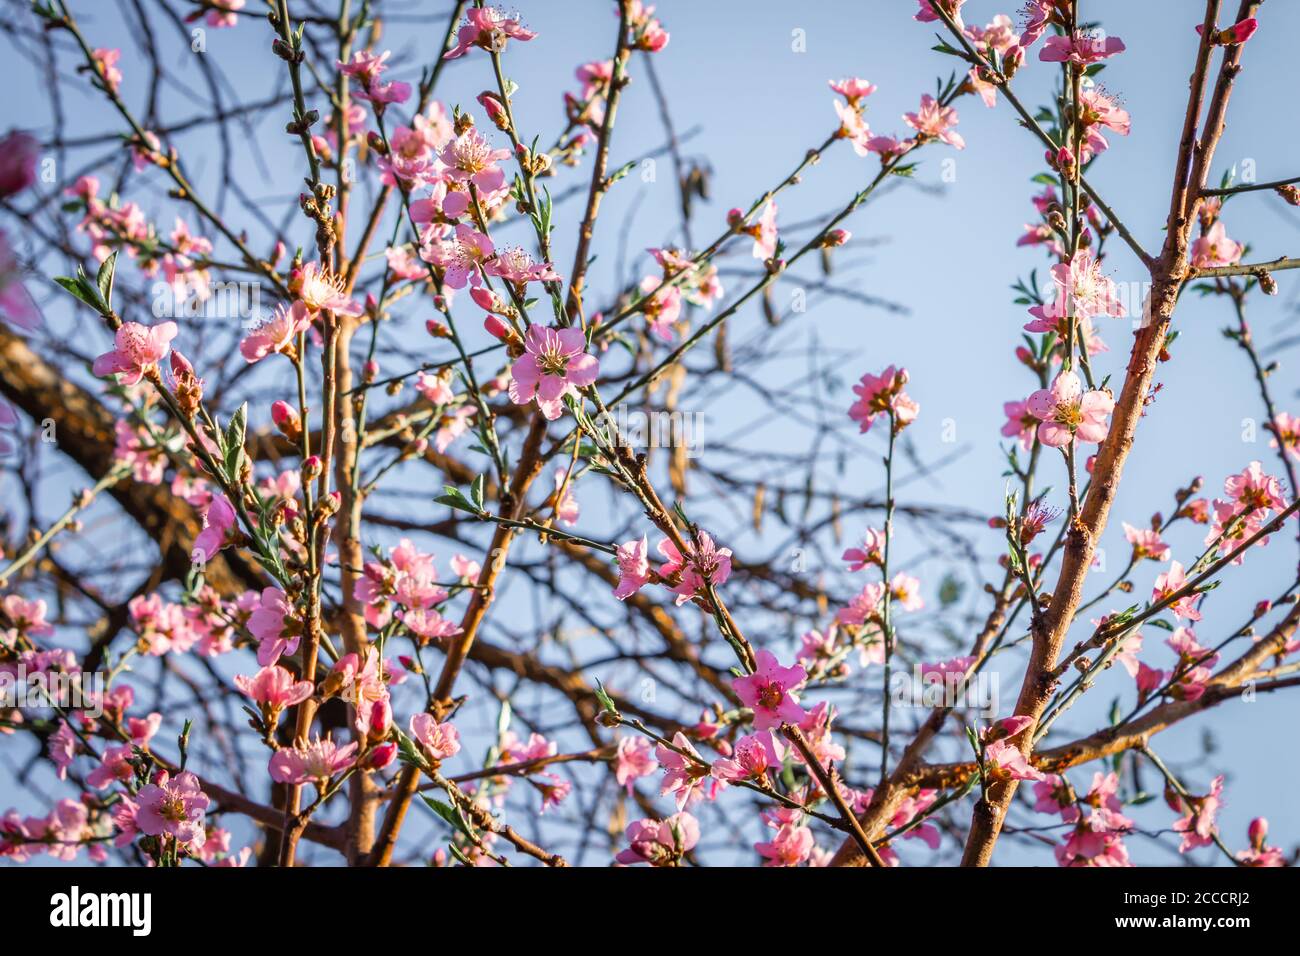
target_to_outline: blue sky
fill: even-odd
[[[991,111],[967,96],[958,103],[966,150],[926,149],[914,182],[890,191],[846,223],[856,241],[838,254],[837,281],[859,292],[907,306],[905,315],[824,298],[776,332],[793,351],[815,339],[843,360],[839,385],[847,408],[853,378],[892,363],[907,366],[922,415],[908,433],[923,461],[957,460],[904,488],[903,499],[953,504],[990,514],[1000,511],[1005,481],[998,443],[1003,401],[1025,397],[1032,379],[1011,357],[1026,316],[1008,287],[1033,268],[1045,277],[1046,257],[1014,245],[1033,212],[1031,177],[1042,169],[1041,150],[1004,104]],[[902,116],[957,63],[932,51],[934,27],[913,22],[911,2],[790,4],[662,0],[657,10],[673,39],[655,62],[679,131],[696,130],[682,150],[712,168],[712,200],[695,214],[696,242],[720,232],[727,208],[747,205],[789,171],[836,124],[827,79],[858,74],[878,84],[867,118],[880,133],[903,132]],[[1245,442],[1243,423],[1263,415],[1246,358],[1220,331],[1233,318],[1227,302],[1187,295],[1178,308],[1176,356],[1156,376],[1164,387],[1143,421],[1102,548],[1123,563],[1122,519],[1140,525],[1194,475],[1204,475],[1208,494],[1254,457],[1281,473],[1265,436]],[[1101,80],[1133,115],[1132,135],[1115,137],[1088,177],[1148,249],[1158,249],[1193,49],[1197,4],[1160,0],[1140,4],[1087,0],[1083,13],[1126,41],[1127,52],[1111,60]],[[1254,704],[1233,704],[1158,737],[1159,751],[1173,764],[1196,755],[1212,722],[1218,750],[1212,762],[1230,775],[1223,830],[1231,846],[1242,846],[1249,818],[1265,814],[1287,848],[1299,840],[1300,818],[1289,796],[1300,782],[1294,736],[1276,733],[1297,716],[1292,698],[1263,696]],[[1281,110],[1300,7],[1267,3],[1260,32],[1250,42],[1212,179],[1232,164],[1264,181],[1296,175],[1300,138]],[[563,121],[558,91],[576,89],[573,67],[612,52],[614,19],[605,0],[524,4],[524,17],[539,39],[510,47],[506,69],[520,87],[514,109],[521,127],[548,142]],[[195,115],[204,81],[195,58],[206,55],[241,98],[262,99],[280,78],[265,23],[247,17],[236,30],[208,32],[206,54],[193,54],[167,26],[159,60],[177,80],[163,91],[161,114],[169,120]],[[620,231],[627,230],[626,261],[651,271],[642,249],[676,238],[676,190],[669,161],[662,159],[652,183],[635,173],[612,189],[599,226],[592,286],[606,294],[616,286]],[[234,143],[234,174],[277,223],[294,197],[301,158],[275,115]],[[1295,565],[1294,544],[1285,533],[1225,581],[1208,602],[1202,636],[1215,641],[1238,624],[1254,601],[1284,589]],[[878,168],[840,144],[780,200],[782,225],[818,218],[840,207]],[[1224,215],[1228,231],[1261,259],[1296,253],[1300,218],[1269,192],[1234,198]],[[659,147],[664,136],[642,64],[634,60],[610,159],[613,167]],[[762,416],[740,402],[707,407],[707,439],[741,435],[758,447],[804,452],[808,434],[794,421]],[[94,45],[122,46],[126,99],[139,106],[142,37],[114,3],[72,3]],[[11,92],[4,125],[49,131],[49,109],[42,80],[23,59],[7,55],[0,70]],[[1297,303],[1296,281],[1283,272],[1277,298],[1252,301],[1251,321],[1262,350],[1283,334]],[[493,84],[486,59],[471,55],[447,68],[438,98],[478,110],[473,96]],[[441,23],[416,31],[396,17],[385,32],[397,66],[428,61],[441,35]],[[1133,691],[1126,675],[1115,668],[1063,724],[1076,731],[1101,721],[1112,697]],[[116,118],[71,84],[62,90],[77,135],[116,130]],[[214,193],[222,175],[210,136],[179,137],[200,189]],[[846,484],[861,493],[880,488],[878,437],[860,441]],[[1112,351],[1094,360],[1100,373],[1121,377],[1131,329],[1123,319],[1099,328]],[[1032,58],[1016,81],[1021,98],[1035,104],[1047,97],[1055,72]],[[1300,412],[1290,352],[1269,382],[1281,408]],[[941,561],[904,539],[900,547],[933,596]],[[1115,239],[1107,268],[1119,283],[1139,283],[1144,276],[1132,254]],[[557,264],[568,271],[578,207],[561,206]],[[736,341],[768,333],[752,304],[731,324]],[[794,355],[770,370],[773,383],[797,383],[806,373],[806,359]],[[973,0],[963,10],[967,22],[982,24],[1006,8]],[[703,498],[695,505],[705,523],[733,524],[726,510]],[[778,304],[816,274],[804,267],[777,286]],[[733,547],[768,554],[775,541],[743,536],[737,525]],[[1170,541],[1184,558],[1199,552],[1198,534],[1179,531]],[[1148,630],[1145,660],[1167,664],[1159,630]],[[1050,460],[1042,473],[1063,506],[1061,465]],[[1168,854],[1134,838],[1134,858],[1162,863]],[[578,494],[594,519],[608,500],[593,487]],[[75,319],[58,305],[50,313],[52,328],[70,335]],[[1001,543],[992,531],[977,539],[984,557],[995,558]],[[133,196],[151,213],[165,206],[152,173],[155,195]],[[1135,577],[1140,600],[1156,571],[1151,564]],[[1169,822],[1159,806],[1140,819],[1155,828]],[[1019,672],[1008,668],[1004,695],[1013,698]],[[1188,776],[1194,788],[1209,783],[1203,767]],[[587,163],[560,183],[586,182]],[[847,517],[846,532],[853,537],[863,523]]]

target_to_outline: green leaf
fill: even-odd
[[[459,488],[451,485],[446,485],[444,494],[435,498],[435,502],[478,516],[482,511],[481,507],[476,507],[464,494]]]
[[[473,503],[480,512],[484,510],[484,491],[485,479],[484,475],[480,474],[474,480],[471,486],[471,499]]]
[[[54,281],[80,301],[102,315],[106,312],[104,306],[100,299],[98,289],[87,280],[81,270],[76,278],[64,277],[55,277]]]
[[[99,268],[96,279],[96,285],[100,296],[107,309],[111,311],[112,294],[115,272],[115,264],[118,252],[114,251],[104,261]]]
[[[421,794],[423,800],[430,809],[453,828],[468,837],[474,837],[468,822],[459,808],[453,807],[436,799]]]

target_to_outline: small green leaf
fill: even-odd
[[[97,290],[105,306],[111,311],[112,294],[115,272],[115,264],[118,253],[114,250],[104,261],[99,268],[96,279]]]
[[[423,795],[422,798],[429,808],[453,828],[468,837],[474,837],[468,822],[459,808],[453,807],[436,799]]]

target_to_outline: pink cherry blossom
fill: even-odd
[[[258,664],[264,667],[274,664],[281,656],[295,653],[301,638],[300,624],[292,618],[292,607],[288,604],[285,593],[274,586],[262,590],[259,607],[252,613],[247,623],[248,631],[260,641],[257,656]]]
[[[156,777],[154,782],[142,788],[136,796],[135,824],[139,831],[150,836],[170,835],[181,845],[190,844],[204,837],[204,812],[212,801],[202,790],[199,780],[192,772],[183,771],[173,779],[163,770]]]
[[[313,316],[321,310],[331,311],[339,315],[360,316],[365,310],[345,293],[345,280],[316,262],[308,262],[293,274],[290,288],[296,288],[299,299]]]
[[[616,781],[620,786],[624,786],[629,796],[633,792],[636,780],[654,773],[659,766],[654,754],[654,746],[648,738],[637,736],[621,737],[617,746],[615,758],[615,773]]]
[[[686,555],[682,554],[670,539],[662,539],[656,548],[665,559],[658,572],[661,578],[669,579],[680,574],[679,583],[671,588],[678,596],[675,603],[679,606],[693,599],[699,598],[707,601],[706,583],[719,587],[728,580],[732,569],[732,551],[728,548],[717,548],[710,534],[700,531],[697,542],[686,544]]]
[[[305,303],[297,299],[290,307],[279,306],[271,316],[254,327],[240,343],[240,353],[249,364],[254,363],[273,353],[293,355],[297,336],[311,327],[312,318]]]
[[[763,649],[756,652],[756,670],[751,674],[732,680],[732,685],[741,701],[754,711],[753,724],[758,731],[769,730],[787,722],[797,724],[807,716],[807,711],[799,706],[797,694],[791,692],[807,679],[807,672],[800,666],[783,667],[770,651]]]
[[[114,48],[96,48],[92,53],[92,57],[103,81],[110,92],[116,94],[124,76],[117,65],[121,58],[121,50]]]
[[[204,515],[204,527],[195,539],[191,553],[191,560],[197,564],[203,564],[211,560],[228,542],[228,537],[236,525],[236,512],[225,495],[218,495],[213,498]]]
[[[837,621],[842,625],[862,626],[878,614],[886,591],[886,586],[881,582],[870,582],[864,586],[848,605],[837,612]]]
[[[1190,252],[1192,265],[1197,268],[1210,268],[1231,265],[1239,261],[1243,252],[1243,246],[1228,237],[1222,220],[1218,220],[1203,234],[1193,242]]]
[[[616,555],[619,571],[619,579],[613,595],[622,602],[650,581],[650,569],[647,556],[648,544],[647,536],[643,535],[641,539],[633,539],[618,546]]]
[[[643,863],[658,867],[670,867],[678,865],[681,859],[697,845],[700,835],[698,822],[690,813],[680,812],[661,821],[650,819],[639,820],[628,826],[625,834],[630,846],[616,856],[616,861],[627,866]]]
[[[1134,560],[1148,559],[1162,562],[1168,560],[1170,555],[1170,548],[1161,538],[1159,531],[1150,528],[1142,529],[1137,528],[1125,522],[1122,525],[1126,539],[1132,546]]]
[[[880,415],[890,415],[895,432],[900,431],[914,420],[919,412],[919,406],[902,390],[908,381],[907,371],[891,365],[878,375],[868,373],[863,375],[859,384],[853,386],[853,392],[859,397],[850,407],[848,413],[850,418],[859,422],[860,433],[865,434]]]
[[[269,772],[273,781],[286,784],[299,784],[312,783],[321,788],[334,776],[352,766],[359,746],[355,741],[340,747],[331,739],[317,737],[301,747],[288,747],[278,750],[272,757],[269,764]]]
[[[737,740],[731,758],[721,758],[714,762],[711,772],[715,778],[730,783],[760,778],[770,771],[779,772],[781,765],[780,751],[770,731],[761,730]]]
[[[516,404],[526,404],[536,398],[539,409],[547,420],[558,419],[564,410],[563,399],[567,396],[578,397],[578,389],[591,385],[599,373],[599,362],[594,356],[587,354],[585,336],[580,328],[556,328],[533,324],[525,335],[525,352],[511,367],[510,398]]]
[[[116,331],[114,349],[101,355],[94,361],[92,371],[97,376],[121,374],[120,384],[133,386],[139,383],[146,372],[156,367],[168,351],[170,341],[176,336],[178,329],[175,322],[167,321],[150,328],[135,322],[125,322]]]
[[[769,841],[756,843],[755,848],[764,859],[764,867],[789,867],[798,866],[808,861],[814,846],[814,836],[809,828],[787,824],[780,827]]]
[[[445,59],[459,58],[475,47],[494,53],[504,52],[508,39],[528,41],[536,37],[536,33],[523,27],[517,18],[509,17],[494,6],[471,8],[466,14],[466,22],[459,28],[454,46],[443,55]]]
[[[677,809],[684,810],[688,804],[703,797],[712,798],[716,793],[715,785],[721,782],[710,779],[711,769],[683,733],[678,731],[672,739],[674,749],[661,744],[656,745],[655,756],[665,772],[661,787],[661,795],[675,794]]]
[[[262,707],[264,713],[273,715],[286,708],[300,703],[312,695],[314,688],[310,681],[296,681],[288,670],[277,664],[261,668],[254,676],[238,675],[234,676],[234,683],[239,690]],[[268,723],[274,724],[274,720],[268,719]]]
[[[964,149],[965,145],[963,137],[950,128],[958,124],[958,117],[956,109],[950,106],[942,106],[929,93],[922,96],[920,108],[917,112],[905,113],[903,117],[908,126],[917,131],[918,136],[933,138],[959,149]]]
[[[1107,419],[1114,407],[1114,401],[1109,392],[1095,389],[1085,393],[1078,375],[1072,371],[1065,371],[1058,374],[1050,389],[1041,389],[1033,393],[1027,401],[1028,410],[1041,421],[1037,434],[1040,441],[1052,447],[1065,447],[1076,437],[1082,441],[1098,443],[1104,440],[1109,429]]]
[[[862,546],[846,549],[842,555],[842,560],[849,562],[848,571],[853,572],[859,571],[873,564],[878,565],[883,563],[883,551],[886,540],[885,535],[877,529],[869,528],[864,533]]]
[[[920,9],[914,15],[913,19],[919,22],[936,22],[942,19],[935,9],[935,0],[917,0]],[[960,14],[960,9],[967,0],[937,0],[938,5],[954,22],[959,27],[963,26]]]
[[[1182,564],[1174,559],[1171,563],[1169,570],[1159,575],[1154,582],[1151,600],[1153,604],[1161,602],[1181,589],[1186,583],[1187,579]],[[1176,618],[1197,621],[1201,620],[1201,614],[1196,608],[1196,604],[1200,599],[1200,595],[1192,593],[1178,599],[1169,608]]]
[[[425,754],[435,762],[447,759],[458,753],[461,748],[459,733],[450,722],[439,722],[429,713],[421,712],[412,716],[409,723],[410,736],[422,747]]]
[[[561,466],[554,471],[554,482],[555,492],[553,496],[555,500],[554,511],[557,520],[571,528],[576,525],[580,515],[580,506],[573,494],[568,468]]]
[[[1202,796],[1172,794],[1169,802],[1175,811],[1181,811],[1184,815],[1173,824],[1174,831],[1183,834],[1179,852],[1185,853],[1197,848],[1210,845],[1219,833],[1215,818],[1223,805],[1222,794],[1224,776],[1218,775],[1212,782],[1210,792]]]
[[[1124,51],[1125,45],[1122,40],[1116,37],[1081,32],[1077,32],[1071,36],[1052,36],[1047,38],[1039,55],[1040,60],[1047,62],[1068,62],[1080,67],[1095,63]]]
[[[1041,780],[1042,774],[1030,765],[1022,752],[1006,739],[990,743],[984,750],[985,775],[987,779],[997,782],[1003,782],[1011,780]]]

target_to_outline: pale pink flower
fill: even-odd
[[[1151,600],[1153,604],[1161,602],[1182,588],[1187,580],[1183,565],[1176,560],[1171,562],[1169,570],[1159,575],[1154,582]],[[1176,618],[1197,621],[1201,620],[1201,614],[1195,607],[1201,596],[1195,593],[1190,593],[1176,601],[1169,608]]]
[[[555,499],[554,512],[556,517],[561,523],[571,527],[576,525],[580,515],[580,506],[572,492],[571,484],[568,480],[569,470],[563,466],[559,466],[555,471],[554,475]]]
[[[472,184],[481,193],[492,193],[501,188],[505,180],[505,175],[499,164],[501,160],[508,159],[512,153],[507,149],[494,149],[476,128],[471,127],[445,145],[438,156],[445,165],[447,178],[455,182]]]
[[[301,627],[292,614],[292,607],[288,604],[285,593],[276,587],[267,587],[262,592],[259,606],[252,614],[247,623],[248,631],[260,641],[257,653],[257,659],[260,666],[265,667],[272,665],[283,655],[290,655],[296,652],[301,638]]]
[[[125,322],[116,331],[114,349],[99,356],[93,363],[92,372],[98,376],[117,374],[124,376],[118,381],[123,385],[133,386],[139,383],[146,372],[157,365],[167,353],[170,341],[176,336],[178,329],[175,322],[167,321],[150,328],[135,322]]]
[[[864,586],[848,605],[838,611],[836,620],[844,625],[862,626],[877,615],[884,597],[886,586],[881,582],[870,582]]]
[[[849,418],[859,422],[860,433],[865,434],[879,415],[888,414],[892,419],[895,432],[899,432],[914,420],[919,412],[919,406],[902,390],[908,381],[907,371],[891,365],[878,375],[868,373],[863,375],[859,384],[853,386],[853,391],[858,397],[848,410]]]
[[[238,21],[237,12],[245,7],[246,0],[210,0],[211,5],[207,12],[205,20],[206,24],[214,28],[232,28],[236,26]]]
[[[1185,814],[1173,824],[1174,831],[1183,835],[1179,850],[1181,854],[1211,844],[1219,832],[1215,818],[1219,810],[1223,806],[1222,793],[1224,777],[1220,775],[1213,779],[1210,792],[1203,796],[1193,796],[1183,797],[1175,793],[1169,801],[1172,808]]]
[[[732,571],[732,551],[728,548],[717,548],[711,536],[704,532],[699,532],[697,543],[686,543],[686,555],[681,554],[670,539],[662,539],[656,548],[665,559],[658,572],[661,578],[669,579],[676,574],[680,574],[679,583],[670,589],[678,595],[675,603],[679,606],[695,598],[706,599],[706,582],[714,586],[720,586],[726,582]]]
[[[1004,739],[989,744],[984,750],[985,772],[986,778],[994,782],[1003,782],[1011,780],[1041,780],[1042,774],[1030,765],[1024,755],[1015,745]]]
[[[631,45],[635,48],[649,53],[661,51],[669,41],[670,35],[662,26],[659,20],[652,17],[656,7],[644,5],[643,0],[630,0],[628,7],[628,18],[631,31]],[[616,4],[615,13],[619,16],[619,10]]]
[[[862,547],[846,549],[842,555],[842,560],[849,562],[848,571],[853,572],[862,570],[868,566],[874,564],[879,565],[883,563],[883,551],[886,540],[884,533],[874,528],[868,528],[864,534]]]
[[[1300,459],[1300,418],[1284,412],[1279,412],[1269,427],[1275,437],[1270,442],[1270,448],[1278,448],[1280,444],[1291,457]]]
[[[358,303],[345,294],[345,280],[315,262],[308,262],[293,274],[291,288],[297,288],[297,295],[313,315],[323,309],[342,315],[359,316],[365,312]]]
[[[645,315],[651,333],[663,341],[670,342],[675,338],[673,326],[681,316],[683,295],[681,289],[676,285],[666,285],[661,278],[654,276],[647,276],[640,282],[640,291],[646,295],[639,304],[641,312]]]
[[[917,0],[920,9],[914,15],[913,19],[918,22],[934,22],[942,19],[934,8],[935,0]],[[960,29],[963,25],[960,15],[960,9],[967,0],[937,0],[938,5],[954,22]]]
[[[209,797],[202,791],[199,779],[191,772],[185,770],[172,779],[166,771],[160,771],[153,783],[143,787],[136,796],[135,824],[139,831],[150,836],[171,835],[180,844],[191,844],[204,838],[204,812],[211,802]]]
[[[1074,823],[1080,819],[1080,812],[1074,801],[1071,789],[1064,777],[1058,774],[1049,774],[1034,783],[1033,791],[1036,802],[1034,808],[1038,812],[1055,814],[1059,813],[1065,823]]]
[[[753,257],[762,261],[766,261],[775,255],[777,246],[778,230],[776,223],[777,205],[774,200],[768,200],[756,222],[744,230],[753,237],[754,242],[752,252]]]
[[[509,17],[494,7],[487,6],[479,8],[471,8],[466,15],[466,21],[458,30],[455,45],[443,55],[445,59],[459,58],[475,47],[491,52],[498,53],[504,51],[508,40],[513,38],[522,42],[535,38],[537,34],[523,27],[517,18]]]
[[[1162,540],[1159,531],[1150,528],[1140,529],[1124,522],[1122,526],[1127,540],[1132,546],[1134,560],[1148,559],[1162,562],[1168,560],[1170,555],[1170,547]]]
[[[430,713],[422,712],[412,716],[409,723],[410,735],[423,748],[424,752],[431,760],[436,762],[448,759],[458,753],[461,748],[458,730],[449,722],[438,722]]]
[[[1026,401],[1004,402],[1003,409],[1008,421],[1003,426],[1001,432],[1003,436],[1017,438],[1024,450],[1028,451],[1032,448],[1039,424],[1039,420],[1030,412]]]
[[[1118,833],[1114,831],[1096,831],[1088,827],[1086,821],[1081,821],[1064,843],[1056,846],[1053,851],[1061,867],[1126,867],[1131,866],[1127,852]]]
[[[1284,510],[1287,504],[1282,492],[1281,482],[1276,478],[1263,472],[1262,463],[1258,461],[1252,461],[1243,471],[1225,479],[1225,494],[1243,511],[1248,510],[1253,511]]]
[[[216,495],[205,511],[203,528],[196,537],[191,552],[191,560],[196,564],[203,564],[212,559],[228,542],[229,537],[236,525],[236,512],[225,495]]]
[[[629,796],[633,792],[636,780],[654,773],[659,767],[654,755],[654,746],[648,738],[637,736],[620,738],[615,757],[615,773],[616,781],[620,786],[624,786]]]
[[[291,784],[313,783],[322,788],[333,776],[349,768],[353,764],[358,746],[355,741],[340,747],[331,739],[317,737],[301,747],[282,748],[273,755],[269,763],[269,772],[272,779],[278,783]]]
[[[732,685],[742,703],[754,710],[753,723],[758,731],[769,730],[786,722],[797,724],[806,718],[808,712],[798,704],[798,695],[792,692],[807,679],[807,672],[800,666],[782,667],[772,652],[764,649],[756,652],[756,670],[751,674],[731,680]]]
[[[234,683],[241,692],[260,705],[269,725],[274,726],[276,717],[283,709],[300,703],[312,695],[314,688],[310,681],[295,681],[294,676],[286,669],[276,664],[261,668],[254,676],[238,675],[234,676]]]
[[[769,771],[779,772],[781,765],[781,755],[770,731],[763,730],[738,739],[731,758],[721,758],[715,761],[711,771],[714,777],[727,783],[731,783],[763,777]]]
[[[1228,237],[1222,220],[1218,220],[1207,231],[1194,241],[1190,251],[1192,265],[1197,268],[1210,268],[1231,265],[1239,261],[1244,248],[1238,243]]]
[[[810,828],[786,824],[780,827],[770,841],[755,843],[755,849],[764,859],[763,865],[767,867],[789,867],[798,866],[808,861],[814,846],[814,838]]]
[[[121,56],[121,50],[114,48],[98,48],[92,51],[92,57],[103,81],[110,92],[117,93],[124,75],[117,66]]]
[[[876,91],[876,85],[857,77],[828,81],[831,89],[842,96],[852,105],[856,105],[862,100]]]
[[[1040,442],[1053,447],[1065,447],[1076,437],[1083,442],[1099,443],[1105,438],[1109,428],[1107,419],[1114,407],[1114,400],[1108,392],[1094,389],[1085,393],[1078,375],[1072,371],[1065,371],[1058,374],[1050,389],[1041,389],[1033,393],[1027,401],[1028,410],[1041,421],[1037,432]]]
[[[900,572],[892,578],[889,588],[892,600],[897,602],[904,611],[915,611],[924,608],[924,602],[920,595],[920,581],[913,576]]]
[[[681,731],[677,731],[672,740],[675,750],[662,744],[656,746],[655,754],[665,773],[661,788],[661,795],[674,794],[678,810],[684,810],[689,803],[702,797],[712,797],[716,791],[711,785],[705,793],[705,786],[710,783],[711,768]],[[687,756],[677,751],[686,751]]]
[[[481,566],[479,562],[473,560],[462,554],[455,554],[450,560],[450,568],[461,581],[473,581],[477,579],[481,571]]]
[[[1077,32],[1071,36],[1052,36],[1047,38],[1039,55],[1040,60],[1047,62],[1069,62],[1078,66],[1086,66],[1125,51],[1125,45],[1121,39],[1100,34]]]
[[[616,858],[618,863],[628,865],[643,863],[658,867],[676,866],[683,856],[695,847],[698,842],[700,834],[698,822],[690,813],[680,812],[662,821],[647,819],[636,821],[627,827],[626,832],[629,848],[620,852]]]
[[[240,353],[248,363],[255,363],[268,355],[276,353],[293,355],[297,336],[311,327],[312,318],[305,302],[296,299],[290,307],[280,305],[272,315],[253,328],[240,343]]]
[[[555,328],[533,324],[525,335],[525,352],[511,367],[510,397],[515,404],[526,404],[535,398],[544,417],[551,421],[559,418],[563,411],[563,399],[567,396],[578,397],[578,390],[594,383],[599,371],[599,360],[585,352],[586,342],[582,330],[577,328]]]
[[[956,109],[950,106],[942,106],[929,94],[923,94],[919,111],[906,113],[903,117],[906,123],[918,132],[918,136],[931,137],[959,149],[964,149],[965,143],[963,137],[950,128],[958,124],[958,115]]]
[[[644,534],[641,539],[633,539],[618,546],[616,555],[619,571],[619,579],[613,595],[622,602],[635,593],[650,580],[650,570],[647,556],[648,540]]]

